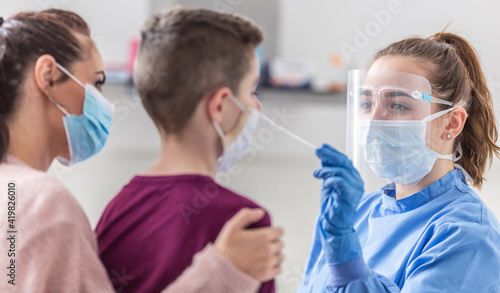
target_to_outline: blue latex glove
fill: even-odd
[[[325,251],[327,260],[330,265],[340,265],[362,256],[362,251],[356,234],[354,230],[354,223],[359,202],[364,192],[364,183],[359,174],[348,157],[338,151],[325,143],[322,147],[316,150],[316,154],[321,160],[323,168],[319,169],[314,172],[315,177],[323,180],[323,185],[321,193],[321,212],[318,223],[322,236],[323,247]]]

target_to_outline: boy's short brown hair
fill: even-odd
[[[180,131],[188,122],[202,98],[212,91],[222,87],[229,87],[236,96],[238,92],[240,83],[249,70],[251,57],[256,47],[262,42],[264,37],[261,29],[253,22],[240,16],[201,9],[185,9],[177,7],[170,10],[153,15],[142,30],[142,39],[139,49],[134,79],[145,109],[157,125],[167,133],[175,133]]]

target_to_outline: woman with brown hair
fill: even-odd
[[[322,167],[313,174],[324,181],[321,196],[321,210],[315,230],[313,247],[303,281],[298,292],[500,292],[500,226],[496,218],[470,186],[481,188],[486,167],[500,151],[496,143],[498,136],[492,101],[477,53],[465,39],[452,33],[438,33],[428,38],[410,38],[392,44],[377,53],[367,71],[353,70],[349,75],[348,102],[348,125],[352,131],[348,136],[348,148],[352,161],[330,146],[324,145],[315,152],[322,162]],[[366,188],[379,188],[374,192],[364,194]],[[381,188],[381,182],[389,183]]]
[[[55,157],[64,164],[71,165],[83,161],[101,150],[108,137],[114,106],[101,95],[101,88],[105,81],[105,71],[101,56],[90,36],[89,27],[81,17],[69,11],[52,9],[39,12],[21,12],[7,19],[0,18],[0,185],[1,192],[0,203],[0,229],[3,237],[0,260],[6,272],[0,284],[0,292],[114,292],[110,280],[98,256],[96,238],[82,209],[66,188],[46,172]],[[276,251],[270,254],[283,231],[278,228],[265,228],[257,230],[245,230],[247,226],[263,218],[264,210],[243,210],[225,225],[214,244],[208,246],[195,257],[193,263],[165,292],[255,292],[262,281],[270,280],[279,272],[280,264],[273,262]],[[116,277],[126,286],[128,278],[134,278],[120,268],[116,268]]]

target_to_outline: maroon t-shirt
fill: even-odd
[[[96,228],[100,257],[106,268],[116,292],[144,292],[151,293],[160,292],[176,279],[192,262],[193,256],[209,243],[214,241],[225,223],[241,209],[245,207],[255,208],[259,206],[250,200],[231,191],[217,184],[212,178],[198,175],[181,175],[177,176],[161,176],[153,177],[135,176],[107,206]],[[259,292],[275,292],[274,280],[263,284]],[[249,227],[266,227],[272,224],[267,212],[263,220]]]

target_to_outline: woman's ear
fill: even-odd
[[[41,92],[45,93],[45,95],[49,95],[48,89],[52,87],[54,83],[61,74],[57,68],[55,59],[50,55],[44,55],[39,57],[35,64],[34,73],[34,78],[37,85]]]
[[[207,107],[208,115],[209,119],[216,122],[220,124],[222,120],[223,113],[228,104],[227,102],[229,99],[232,93],[230,89],[226,87],[224,87],[216,90],[207,96]]]
[[[451,140],[457,137],[462,131],[467,118],[467,114],[464,108],[460,107],[456,108],[450,112],[449,116],[448,123],[445,128],[445,130],[443,134],[443,139],[446,140]]]

